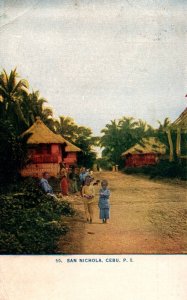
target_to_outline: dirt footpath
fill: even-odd
[[[108,179],[111,192],[111,218],[109,224],[101,224],[101,220],[99,220],[99,211],[97,206],[98,196],[96,196],[95,211],[95,217],[92,225],[85,223],[84,213],[84,209],[81,197],[74,197],[73,204],[78,213],[69,223],[70,227],[70,231],[65,238],[61,239],[59,245],[59,253],[74,254],[102,254],[155,253],[187,253],[187,196],[185,183],[174,183],[158,181],[154,181],[147,178],[110,172],[95,173],[95,179]],[[100,187],[96,187],[96,194]]]

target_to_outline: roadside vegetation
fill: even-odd
[[[98,160],[98,164],[105,170],[112,170],[112,166],[118,165],[121,170],[128,174],[142,174],[147,175],[151,178],[176,178],[186,180],[187,178],[187,171],[186,158],[178,159],[176,155],[176,143],[177,135],[176,131],[172,129],[172,124],[168,117],[162,123],[158,120],[158,128],[154,128],[142,120],[137,120],[131,117],[123,117],[118,120],[113,120],[101,131],[103,134],[100,140],[101,147],[103,147],[102,157]],[[141,142],[143,138],[148,138],[151,137],[155,137],[162,143],[166,145],[166,153],[163,159],[161,156],[160,162],[156,165],[149,165],[141,167],[125,167],[125,161],[122,157],[121,154],[136,144]],[[187,133],[181,133],[181,154],[186,157],[187,149]]]
[[[71,118],[62,116],[58,120],[53,117],[53,111],[48,105],[47,100],[40,96],[39,91],[29,91],[29,84],[25,79],[20,79],[16,69],[7,74],[4,69],[0,74],[0,162],[0,216],[1,222],[0,245],[0,254],[38,254],[55,253],[56,249],[56,244],[60,236],[65,235],[69,228],[64,223],[64,218],[73,215],[73,210],[68,202],[44,195],[34,180],[29,179],[25,180],[19,175],[22,168],[27,162],[27,142],[28,136],[21,137],[22,132],[29,128],[35,122],[37,115],[52,130],[56,133],[61,134],[82,149],[79,159],[79,163],[83,164],[87,167],[91,167],[95,159],[96,155],[92,148],[95,144],[97,139],[93,137],[91,129],[76,124]]]
[[[37,254],[54,253],[59,237],[67,232],[68,228],[63,224],[63,218],[67,216],[72,216],[74,212],[67,201],[59,200],[45,195],[40,191],[36,182],[30,179],[24,180],[20,176],[20,170],[24,167],[28,160],[27,153],[27,140],[29,136],[22,137],[21,134],[31,126],[38,116],[53,132],[63,135],[68,141],[70,141],[83,150],[78,154],[78,159],[79,165],[88,168],[92,168],[94,163],[103,169],[111,170],[113,165],[119,165],[120,170],[124,168],[124,163],[121,154],[145,137],[158,137],[167,147],[168,156],[171,148],[171,140],[176,141],[176,134],[172,130],[168,131],[171,125],[170,119],[166,118],[163,123],[159,122],[158,129],[154,128],[142,120],[124,116],[120,119],[110,121],[101,132],[101,137],[94,136],[91,129],[77,124],[70,116],[61,116],[57,119],[54,117],[52,108],[48,104],[47,100],[41,96],[39,91],[29,91],[29,83],[25,80],[20,78],[15,68],[8,74],[4,69],[0,74],[0,169],[0,204],[1,208],[0,217],[1,221],[0,254]],[[139,168],[126,168],[125,172],[129,174],[139,173],[148,175],[151,177],[164,177],[186,179],[187,175],[187,168],[185,162],[177,161],[174,156],[174,162],[162,161],[156,166],[150,166]],[[97,159],[94,149],[95,145],[103,148],[102,157]],[[186,152],[187,144],[183,144],[182,152]],[[185,141],[185,137],[180,137]]]
[[[18,184],[10,185],[8,190],[0,195],[1,226],[0,241],[0,254],[40,254],[55,253],[59,237],[66,234],[69,228],[64,223],[64,218],[72,216],[74,212],[70,205],[67,201],[59,200],[51,196],[45,195],[38,187],[37,181],[33,179],[25,179]]]
[[[151,166],[147,166],[132,168],[124,168],[123,171],[124,173],[129,174],[135,174],[146,175],[150,177],[151,179],[155,178],[160,179],[164,178],[173,179],[187,180],[187,166],[185,161],[180,163],[177,162],[161,161],[156,165]]]
[[[137,120],[132,117],[125,117],[125,116],[118,120],[112,120],[110,123],[106,124],[105,128],[101,131],[103,135],[101,136],[100,143],[104,149],[102,153],[102,157],[105,162],[108,161],[109,165],[119,165],[122,169],[124,166],[124,161],[121,154],[142,140],[142,138],[156,137],[163,143],[166,145],[167,149],[166,156],[167,154],[169,159],[169,152],[170,148],[168,136],[167,129],[171,127],[171,122],[167,117],[164,121],[163,124],[158,121],[158,128],[154,128],[141,119]],[[175,145],[176,137],[176,133],[171,130],[171,136]],[[182,137],[184,141],[182,152],[186,152],[187,145],[185,141],[185,137]]]
[[[0,74],[0,142],[1,146],[0,153],[0,159],[1,163],[0,170],[1,175],[0,186],[3,179],[3,185],[7,179],[8,182],[12,181],[21,168],[27,161],[27,152],[26,137],[22,138],[19,136],[32,125],[38,116],[53,132],[62,135],[77,146],[82,150],[78,157],[80,165],[84,165],[88,168],[92,167],[96,157],[96,153],[92,150],[94,146],[98,144],[98,138],[93,136],[92,129],[76,124],[72,118],[60,115],[58,119],[54,118],[53,109],[48,104],[47,100],[41,96],[39,91],[29,91],[29,83],[25,80],[19,78],[19,75],[15,69],[8,74],[4,69]],[[8,173],[6,177],[6,172],[6,168]],[[11,178],[9,177],[11,171]]]

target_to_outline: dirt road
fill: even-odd
[[[70,226],[70,231],[65,238],[61,239],[59,246],[59,253],[76,254],[102,254],[155,253],[187,253],[187,198],[186,187],[184,183],[168,183],[160,181],[154,181],[147,178],[110,172],[104,172],[95,174],[95,179],[108,179],[111,192],[111,218],[109,224],[101,224],[101,220],[99,220],[99,213],[97,205],[98,197],[96,197],[95,212],[95,216],[93,224],[85,224],[84,209],[81,197],[74,197],[73,203],[79,214],[69,222]],[[100,187],[95,187],[97,192]]]

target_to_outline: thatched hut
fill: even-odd
[[[60,168],[60,163],[64,163],[67,167],[70,165],[76,165],[77,161],[77,152],[82,150],[67,141],[60,135],[53,133],[38,117],[36,122],[27,130],[22,134],[22,136],[30,134],[29,138],[28,138],[27,142],[29,146],[29,162],[25,168],[21,172],[22,176],[27,176],[40,177],[44,171],[49,172],[52,176],[56,176],[59,172]]]
[[[183,158],[185,159],[187,158],[186,149],[187,144],[186,142],[187,124],[187,108],[185,108],[185,109],[177,119],[172,123],[171,128],[173,130],[177,132],[176,147],[176,154],[179,159]],[[182,140],[182,135],[184,135],[184,137]],[[181,151],[182,150],[184,151]]]
[[[141,142],[136,144],[132,147],[123,153],[122,152],[122,156],[125,160],[125,167],[138,167],[148,165],[154,165],[158,162],[161,155],[165,155],[166,151],[166,146],[162,143],[156,138],[155,137],[151,137],[149,138],[143,138]]]
[[[81,150],[81,149],[66,140],[66,144],[67,144],[65,147],[65,153],[64,160],[63,160],[65,164],[69,166],[71,165],[75,165],[77,162],[77,152],[80,152]]]

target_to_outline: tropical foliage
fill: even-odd
[[[0,76],[0,95],[1,99],[0,106],[0,116],[1,120],[9,120],[14,126],[18,132],[20,131],[27,126],[27,121],[24,116],[23,112],[21,108],[22,97],[27,95],[28,91],[28,83],[24,80],[16,80],[18,79],[18,75],[15,68],[15,70],[11,71],[9,76],[4,69]]]
[[[152,127],[145,122],[141,120],[136,120],[131,117],[125,117],[125,116],[120,119],[111,121],[101,132],[103,133],[100,143],[104,149],[102,153],[103,157],[113,164],[117,164],[122,166],[123,162],[121,156],[122,152],[127,150],[135,144],[140,141],[142,137],[155,136],[156,132]]]
[[[159,126],[158,131],[157,131],[159,139],[164,143],[169,146],[170,151],[169,152],[169,160],[172,161],[173,161],[174,157],[174,147],[173,140],[175,140],[175,134],[171,132],[172,128],[171,127],[171,120],[170,122],[169,118],[165,118],[163,124],[159,121],[158,120]]]
[[[0,167],[0,187],[6,185],[7,185],[11,182],[18,179],[20,169],[24,166],[27,161],[27,146],[26,142],[27,140],[27,136],[23,137],[18,136],[16,132],[16,130],[12,123],[8,120],[4,120],[0,119],[0,162],[1,160]]]
[[[40,117],[40,118],[50,129],[54,129],[53,111],[50,107],[46,106],[47,102],[46,98],[41,97],[39,91],[33,91],[33,92],[27,95],[23,95],[21,103],[21,109],[27,121],[27,126],[29,127],[35,122],[36,118],[36,117]]]
[[[165,118],[162,124],[159,120],[158,122],[158,128],[154,128],[141,119],[137,120],[131,117],[123,117],[118,120],[113,120],[101,131],[103,134],[100,143],[103,148],[102,156],[105,162],[108,161],[108,165],[113,164],[118,164],[119,166],[123,166],[123,162],[121,158],[121,154],[136,144],[141,142],[142,138],[151,137],[157,137],[160,141],[166,145],[167,153],[170,161],[176,160],[176,130],[173,130],[171,121],[167,118]],[[183,133],[181,135],[182,139],[181,148],[182,153],[186,153],[186,138],[182,137],[187,134]]]
[[[60,201],[53,197],[45,195],[38,187],[37,181],[28,179],[18,184],[11,189],[11,193],[5,193],[0,195],[0,216],[1,222],[0,245],[0,254],[40,254],[55,253],[57,250],[57,244],[59,237],[65,234],[68,229],[63,220],[63,216],[72,216],[74,212],[69,203],[65,201]]]
[[[91,167],[95,161],[96,155],[92,148],[95,144],[96,140],[92,135],[91,129],[77,125],[72,118],[61,116],[58,120],[54,118],[52,108],[49,107],[47,100],[40,95],[39,91],[35,91],[29,92],[29,85],[27,81],[20,78],[15,68],[8,74],[4,69],[0,75],[0,141],[1,145],[0,152],[0,158],[1,162],[0,171],[2,172],[0,176],[0,184],[4,184],[16,178],[21,167],[25,164],[27,157],[27,148],[26,143],[27,137],[21,138],[21,133],[30,127],[35,121],[37,116],[53,131],[62,135],[69,141],[74,143],[83,150],[79,155],[79,163],[83,164],[87,167]]]
[[[127,174],[141,174],[149,176],[151,178],[176,178],[182,180],[187,180],[187,166],[185,160],[180,163],[180,164],[177,162],[176,161],[170,162],[167,160],[161,160],[157,165],[153,166],[145,166],[137,168],[125,168],[124,171]]]
[[[78,160],[79,164],[88,168],[92,167],[96,159],[96,154],[93,148],[94,145],[95,147],[98,143],[99,139],[98,137],[93,137],[91,129],[86,127],[77,125],[73,119],[69,117],[61,116],[60,115],[59,121],[55,121],[56,132],[62,135],[63,137],[77,146],[82,150],[78,155]]]
[[[39,91],[29,93],[29,85],[27,81],[23,79],[20,80],[16,69],[11,71],[9,76],[5,70],[0,74],[0,120],[4,121],[8,120],[14,127],[16,131],[17,135],[19,135],[25,130],[33,124],[37,115],[48,125],[52,125],[51,122],[53,115],[52,109],[43,105],[47,103],[45,99],[40,97]]]

